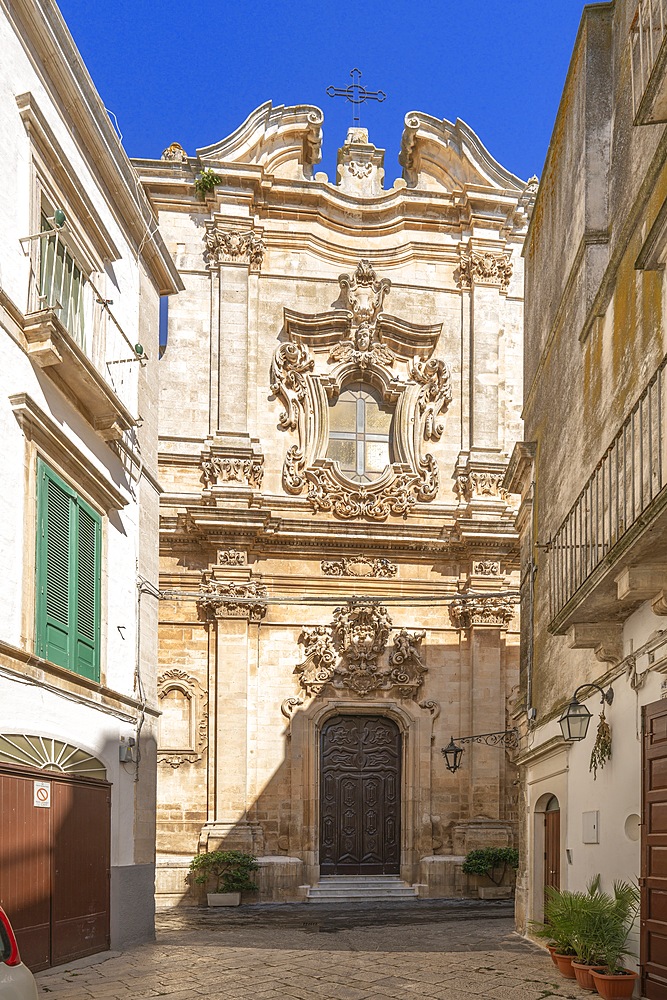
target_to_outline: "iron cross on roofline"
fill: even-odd
[[[380,90],[375,92],[366,90],[359,82],[362,75],[358,68],[353,68],[350,75],[354,81],[346,88],[338,88],[331,86],[327,87],[326,92],[328,96],[333,97],[339,96],[343,97],[353,105],[353,124],[358,126],[360,121],[359,114],[359,106],[369,100],[375,100],[382,103],[386,98],[386,93]]]

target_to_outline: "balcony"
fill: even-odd
[[[631,73],[634,122],[638,125],[667,122],[667,47],[665,40],[667,25],[667,0],[640,0],[631,28]]]
[[[549,562],[551,632],[563,633],[576,623],[621,621],[643,601],[661,589],[663,572],[661,567],[667,556],[667,505],[665,440],[663,421],[667,408],[665,393],[667,357],[664,358],[589,478],[563,522],[547,546]]]
[[[103,296],[92,279],[92,271],[79,262],[71,237],[65,228],[43,218],[41,233],[20,240],[29,263],[28,311],[25,316],[24,331],[29,357],[73,397],[92,424],[107,440],[116,439],[136,424],[138,369],[146,359],[142,348],[128,337],[114,316],[110,301]]]

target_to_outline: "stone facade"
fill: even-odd
[[[656,66],[640,57],[638,19],[647,17],[645,5],[619,1],[585,8],[526,241],[525,442],[516,447],[504,486],[523,495],[517,524],[522,538],[522,643],[521,690],[515,717],[525,733],[519,761],[526,820],[521,836],[522,868],[518,879],[517,912],[521,929],[543,916],[544,885],[559,879],[561,888],[581,889],[599,871],[607,891],[615,878],[635,879],[642,872],[639,816],[652,823],[642,804],[642,711],[664,697],[664,465],[664,370],[666,350],[664,258],[667,179],[664,129],[652,125],[652,109],[665,91],[664,50],[655,39]],[[589,766],[601,709],[600,690],[583,688],[579,697],[593,715],[586,740],[566,743],[557,720],[579,685],[614,686],[614,702],[603,707],[612,733],[613,756],[595,776]],[[548,871],[545,866],[550,813],[558,809],[560,846]]]
[[[473,846],[514,841],[516,821],[514,770],[502,749],[471,745],[456,776],[446,771],[439,750],[451,736],[505,730],[508,700],[518,680],[518,620],[508,596],[517,585],[518,556],[512,497],[501,486],[508,458],[520,430],[523,285],[521,250],[535,190],[497,165],[468,126],[409,113],[400,154],[403,176],[384,188],[384,151],[372,146],[364,129],[352,129],[338,154],[337,185],[318,172],[323,114],[316,107],[271,107],[259,107],[233,135],[188,157],[166,151],[162,161],[135,161],[185,286],[170,310],[168,341],[160,366],[161,587],[159,681],[161,720],[158,808],[159,898],[164,905],[185,898],[184,860],[199,850],[223,845],[255,851],[264,867],[259,898],[298,899],[320,874],[320,732],[333,716],[382,716],[394,721],[401,741],[400,874],[428,896],[465,893],[460,857]],[[375,471],[342,470],[345,432],[337,437],[337,406],[352,394],[365,413],[381,414],[388,432],[373,438],[386,457]],[[218,183],[198,201],[193,183],[203,169],[213,170]],[[448,617],[446,603],[456,598],[461,613]]]
[[[111,785],[110,873],[110,944],[114,949],[154,937],[155,805],[157,702],[156,692],[158,483],[157,478],[157,380],[159,295],[176,292],[181,282],[159,234],[146,243],[146,225],[156,225],[151,211],[55,3],[0,4],[0,136],[5,168],[0,194],[0,434],[2,438],[3,486],[0,504],[3,598],[0,608],[0,774],[15,789],[36,776],[48,784],[72,779],[69,788]],[[96,662],[83,661],[69,631],[69,662],[57,661],[39,620],[43,591],[37,584],[40,554],[44,545],[44,468],[62,484],[57,495],[75,498],[98,524],[97,570],[88,563],[98,606],[77,607],[78,635],[88,630]],[[3,829],[2,871],[12,870],[15,878],[0,880],[0,899],[19,932],[39,922],[35,909],[52,890],[54,911],[63,912],[63,902],[46,877],[35,890],[34,873],[53,866],[48,845],[32,843],[25,855],[15,848],[45,813],[33,806],[31,793],[21,831]],[[73,519],[64,539],[49,541],[49,559],[63,556],[52,597],[56,604],[72,597],[75,576],[80,598],[84,541],[80,541],[78,570],[72,570]],[[20,944],[27,962],[44,965],[50,961],[48,942],[39,954]],[[75,812],[70,825],[79,840],[69,846],[71,858],[86,840]],[[85,887],[80,902],[86,914],[99,908]],[[72,628],[73,600],[58,622]],[[3,821],[11,824],[14,807],[3,810]],[[127,764],[119,755],[135,745]],[[88,948],[85,933],[75,947]],[[76,125],[65,109],[76,108]],[[30,934],[30,946],[43,929]]]

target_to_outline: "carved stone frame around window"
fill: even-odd
[[[405,516],[418,503],[435,499],[440,481],[436,458],[423,447],[426,442],[439,440],[444,429],[440,417],[452,400],[450,369],[444,361],[432,357],[442,326],[415,325],[381,312],[382,303],[391,286],[387,279],[379,280],[369,262],[362,259],[353,275],[340,275],[339,282],[349,308],[310,316],[285,310],[285,327],[288,338],[275,352],[271,376],[272,390],[285,406],[279,420],[282,429],[297,433],[297,443],[289,446],[283,466],[283,486],[295,496],[307,489],[307,499],[314,511],[331,512],[342,518],[364,517],[373,520],[384,520],[391,514]],[[380,393],[383,401],[394,408],[391,434],[395,461],[373,482],[362,486],[344,476],[337,464],[326,457],[329,434],[329,402],[337,399],[344,386],[356,381],[373,385]]]

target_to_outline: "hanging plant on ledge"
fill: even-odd
[[[196,195],[200,200],[205,201],[208,194],[213,191],[216,185],[222,183],[222,178],[210,168],[205,168],[195,180],[194,185]]]
[[[605,717],[604,708],[600,714],[599,722],[595,741],[591,755],[589,770],[593,772],[595,781],[597,777],[597,769],[603,769],[604,765],[611,757],[612,743],[611,731]]]

